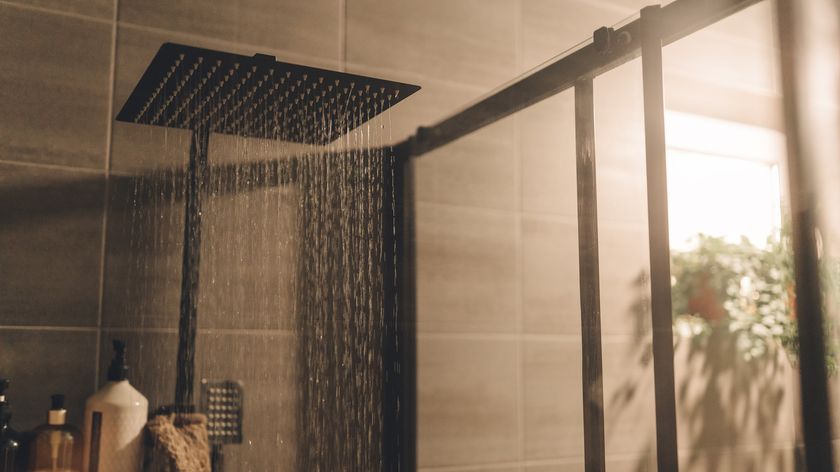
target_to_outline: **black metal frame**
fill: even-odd
[[[804,0],[777,0],[777,16],[781,54],[781,69],[786,130],[788,183],[790,196],[795,275],[795,297],[799,337],[800,385],[806,470],[815,471],[833,471],[834,467],[830,405],[827,379],[823,305],[817,237],[819,228],[817,185],[814,178],[819,159],[837,159],[836,155],[820,156],[813,146],[803,145],[806,140],[820,141],[829,137],[814,135],[811,130],[819,128],[817,118],[807,113],[808,105],[803,108],[798,105],[813,102],[813,93],[806,87],[797,65],[797,57],[805,46],[801,44],[803,19],[798,17],[797,3]]]
[[[665,7],[654,6],[643,9],[640,18],[617,29],[603,28],[596,31],[592,43],[510,84],[463,110],[429,127],[419,127],[416,134],[396,147],[405,159],[425,154],[567,89],[575,86],[578,184],[578,205],[583,361],[583,399],[586,471],[604,471],[602,373],[601,361],[595,170],[591,110],[592,78],[640,56],[642,61],[644,88],[647,184],[652,302],[653,354],[655,385],[657,466],[660,471],[676,472],[679,468],[677,444],[669,248],[662,64],[662,47],[762,0],[676,0]],[[822,325],[819,271],[814,238],[815,221],[812,183],[804,176],[802,160],[795,157],[799,147],[794,135],[789,141],[791,160],[789,164],[794,222],[794,251],[796,256],[797,308],[800,329],[802,400],[806,453],[808,469],[818,471],[833,470]],[[788,21],[793,0],[779,0],[787,124],[789,134],[803,120],[796,114],[795,71],[792,61],[792,24]]]
[[[577,179],[580,305],[581,309],[582,363],[582,388],[584,427],[584,452],[586,472],[605,472],[605,443],[602,351],[601,340],[600,286],[598,242],[597,197],[593,84],[592,79],[584,79],[575,83],[576,163]]]
[[[617,29],[603,28],[595,32],[594,42],[522,78],[456,114],[432,126],[419,128],[415,135],[393,147],[386,193],[395,199],[383,202],[383,210],[394,231],[382,230],[388,250],[382,267],[397,267],[393,278],[386,283],[386,313],[392,313],[383,350],[387,380],[383,385],[383,405],[388,406],[383,445],[383,470],[414,470],[416,466],[416,302],[412,158],[425,154],[571,87],[576,87],[576,103],[582,330],[584,352],[583,365],[586,471],[604,470],[602,377],[598,297],[596,192],[594,150],[588,146],[595,132],[591,122],[591,79],[641,55],[643,64],[650,245],[658,469],[669,472],[678,470],[671,314],[661,57],[662,47],[762,0],[676,0],[669,5],[644,9],[640,18]],[[794,222],[797,288],[797,310],[800,315],[802,400],[806,453],[809,470],[831,470],[833,462],[827,414],[828,408],[817,258],[815,247],[812,185],[804,176],[795,129],[802,119],[796,113],[796,76],[792,60],[791,25],[785,22],[791,0],[780,0],[782,60],[791,161],[789,165]],[[206,172],[206,133],[194,132],[190,166]],[[182,332],[194,336],[194,300],[182,298]],[[197,254],[185,247],[184,262],[185,290],[190,281],[197,283]],[[187,198],[187,208],[200,208],[199,183],[191,172]],[[191,384],[178,386],[178,401],[191,401]],[[185,237],[195,238],[190,228],[199,228],[197,219],[186,216]],[[190,358],[179,351],[179,361],[191,362]]]

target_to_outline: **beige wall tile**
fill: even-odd
[[[104,176],[93,173],[25,165],[0,164],[0,239],[0,266],[4,275],[0,279],[0,325],[96,326],[99,300],[99,283],[101,271],[101,236],[105,188]]]
[[[793,447],[779,447],[777,448],[741,449],[735,451],[732,471],[759,472],[788,472],[805,470],[803,465],[797,465],[797,453]],[[698,468],[696,472],[703,472],[706,470],[712,470],[708,468]],[[680,469],[694,472],[695,469],[687,467]],[[717,451],[711,451],[708,455],[713,455]]]
[[[417,204],[417,239],[418,331],[423,332],[515,332],[518,328],[516,290],[516,228],[514,215],[431,204]]]
[[[12,3],[28,6],[43,8],[51,10],[88,16],[104,19],[111,20],[114,14],[115,0],[11,0]]]
[[[701,77],[708,82],[727,84],[734,87],[769,94],[780,94],[779,68],[776,57],[778,53],[771,44],[761,43],[759,37],[755,40],[724,35],[710,29],[705,29],[688,36],[663,48],[663,68],[668,70],[676,69],[690,76]],[[767,25],[767,30],[772,31],[772,25]]]
[[[522,208],[525,212],[534,212],[555,214],[575,218],[577,214],[577,196],[574,90],[569,90],[526,109],[519,113],[520,133]]]
[[[500,0],[471,0],[455,2],[440,0],[421,2],[403,0],[383,3],[370,0],[352,0],[347,3],[347,59],[350,63],[400,71],[410,71],[434,78],[482,86],[487,90],[510,79],[516,72],[516,16],[517,3]]]
[[[196,349],[197,364],[196,379],[233,380],[243,381],[244,395],[243,445],[225,447],[226,461],[234,467],[238,466],[241,470],[295,470],[297,420],[297,392],[296,361],[297,342],[293,334],[216,334],[202,333],[199,337]]]
[[[591,40],[592,34],[598,27],[611,26],[627,17],[631,11],[629,8],[602,1],[572,0],[527,0],[521,2],[522,58],[522,71],[527,71],[557,56],[582,42]]]
[[[645,227],[614,225],[599,221],[599,249],[602,332],[606,334],[643,336],[650,332],[650,314],[649,257],[647,231]]]
[[[528,460],[580,460],[583,455],[583,424],[581,382],[580,342],[557,339],[526,340],[524,354],[524,374],[525,453]],[[653,400],[652,366],[649,359],[649,346],[645,340],[636,341],[628,340],[603,340],[603,358],[606,456],[645,456],[651,451],[655,451],[655,426]],[[645,462],[633,458],[634,463]]]
[[[86,397],[93,393],[96,359],[96,335],[94,331],[82,332],[0,329],[0,356],[3,378],[12,380],[10,387],[6,392],[6,397],[12,406],[12,427],[19,431],[30,430],[45,422],[50,403],[50,394],[65,393],[68,413],[68,422],[81,427]]]
[[[516,341],[462,337],[427,337],[421,335],[418,341],[418,451],[420,467],[484,464],[514,461],[518,456],[517,397],[518,393]]]
[[[183,187],[182,178],[174,179],[157,174],[142,178],[112,177],[109,189],[109,202],[106,238],[106,250],[102,322],[105,327],[177,328],[180,308],[184,217],[184,201],[165,189],[166,185]]]
[[[518,155],[515,144],[515,122],[509,118],[487,127],[463,139],[450,144],[438,150],[415,159],[416,197],[417,201],[475,207],[513,210],[519,208],[519,196],[517,184]]]
[[[578,231],[576,222],[551,219],[529,215],[522,218],[522,311],[525,332],[537,334],[570,334],[579,335],[581,325],[580,306],[578,243]]]
[[[0,55],[10,67],[4,67],[0,75],[0,115],[15,118],[2,120],[0,124],[0,159],[104,169],[105,161],[112,28],[107,24],[2,5],[0,9],[0,27],[6,39],[0,43]]]
[[[791,374],[789,362],[782,351],[774,353],[767,358],[746,361],[735,347],[736,340],[723,326],[712,333],[707,346],[696,345],[685,339],[676,350],[675,369],[678,405],[678,434],[683,448],[700,449],[739,446],[764,449],[793,444],[795,432],[794,411],[798,406],[794,393],[795,377]]]
[[[526,460],[554,459],[582,456],[584,448],[581,373],[581,346],[579,340],[526,340],[524,344],[523,362],[524,452]]]
[[[605,339],[602,345],[603,357],[606,456],[644,455],[655,452],[655,418],[653,369],[651,358],[649,338],[620,337],[612,339]]]
[[[195,34],[226,41],[262,46],[270,49],[287,51],[304,56],[311,56],[333,60],[339,60],[340,42],[338,24],[341,12],[339,0],[313,0],[304,2],[260,0],[243,0],[235,2],[206,2],[198,0],[173,2],[162,0],[122,0],[119,7],[119,21],[173,31]]]
[[[609,472],[656,472],[656,467],[650,456],[645,455],[637,457],[622,457],[618,458],[610,457],[605,457],[605,463],[606,467]],[[557,462],[551,461],[551,463],[542,465],[528,465],[523,468],[524,472],[579,472],[584,471],[585,465],[582,458],[577,461],[561,462]]]
[[[271,329],[290,328],[295,304],[294,282],[298,274],[297,254],[298,238],[296,223],[299,203],[296,192],[291,188],[275,188],[246,190],[238,195],[208,195],[204,202],[204,216],[202,223],[201,289],[199,293],[200,327],[235,329]]]
[[[644,168],[644,116],[641,62],[638,58],[595,78],[593,83],[594,95],[594,114],[596,146],[596,156],[599,172],[608,167],[630,171]]]

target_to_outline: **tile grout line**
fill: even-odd
[[[428,339],[447,339],[470,340],[503,340],[512,341],[521,338],[526,341],[531,342],[567,342],[580,343],[580,334],[549,334],[490,332],[442,332],[418,331],[418,337]],[[605,334],[601,336],[605,343],[625,343],[638,340],[638,335],[631,333],[624,334]],[[643,336],[643,340],[648,340],[650,334]]]
[[[97,327],[73,326],[52,326],[30,325],[0,325],[0,330],[11,331],[41,331],[64,332],[97,332]]]
[[[0,158],[0,164],[5,165],[25,167],[30,167],[43,169],[67,171],[68,172],[75,172],[96,175],[104,175],[104,171],[100,169],[89,168],[85,167],[76,167],[59,164],[10,160]]]
[[[339,0],[338,3],[339,16],[338,23],[339,49],[339,63],[340,71],[345,72],[347,67],[347,0]]]
[[[469,211],[473,211],[476,213],[491,216],[502,216],[515,217],[518,213],[524,218],[539,219],[559,223],[573,225],[576,229],[577,225],[577,220],[576,216],[563,215],[563,214],[521,210],[471,206],[444,202],[435,202],[422,200],[418,200],[417,204],[423,206],[454,210]],[[627,220],[603,219],[599,218],[599,225],[612,229],[639,230],[647,230],[646,223]]]
[[[108,100],[106,130],[105,159],[105,183],[101,233],[99,288],[99,298],[97,314],[97,322],[94,375],[94,391],[98,390],[100,378],[102,328],[104,313],[105,281],[107,242],[107,235],[109,204],[111,187],[110,170],[111,166],[113,135],[113,119],[115,92],[117,51],[118,21],[119,0],[114,0],[112,18],[112,33],[111,41]]]
[[[0,0],[0,6],[5,6],[22,10],[38,12],[71,18],[75,19],[95,22],[103,24],[108,24],[113,20],[105,18],[59,10],[31,5],[24,4],[6,0]]]
[[[515,226],[515,290],[518,331],[516,352],[517,356],[517,436],[518,442],[517,446],[518,468],[521,472],[525,459],[526,442],[525,423],[526,397],[525,374],[525,319],[523,294],[524,290],[524,272],[523,217],[522,213],[523,205],[522,160],[521,151],[522,147],[521,118],[520,113],[514,113],[513,117],[514,123],[513,129],[514,153],[515,164],[514,169],[514,183],[516,203]],[[514,23],[514,36],[516,61],[515,65],[516,71],[520,71],[523,60],[522,5],[520,0],[515,3],[513,19]]]

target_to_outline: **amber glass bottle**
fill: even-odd
[[[31,472],[81,472],[82,452],[81,434],[75,427],[66,424],[66,411],[64,407],[65,395],[52,395],[52,406],[48,414],[48,422],[35,430],[30,449],[30,461],[27,470]]]

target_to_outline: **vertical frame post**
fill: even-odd
[[[595,155],[593,83],[591,79],[583,79],[575,83],[575,113],[578,225],[579,268],[582,350],[582,372],[585,468],[586,472],[605,472],[605,452],[603,380],[600,305],[596,170]]]
[[[397,147],[395,151],[396,164],[395,181],[399,186],[396,191],[397,197],[396,232],[397,236],[398,324],[398,357],[400,361],[400,401],[399,405],[400,417],[399,427],[400,435],[400,472],[413,472],[417,470],[417,361],[416,286],[416,242],[414,179],[414,164],[407,147]]]
[[[178,351],[176,368],[177,372],[175,398],[176,406],[192,405],[195,376],[195,346],[197,330],[197,311],[199,284],[199,271],[201,240],[201,193],[207,178],[208,162],[209,130],[205,128],[193,130],[191,140],[185,199],[185,216],[183,249]]]
[[[804,25],[827,24],[804,16],[804,10],[818,2],[798,0],[777,0],[777,20],[780,48],[784,111],[788,152],[787,164],[791,211],[794,257],[795,299],[799,336],[800,384],[803,432],[805,445],[805,464],[808,471],[834,471],[831,426],[831,417],[827,378],[824,321],[820,274],[820,263],[817,245],[818,218],[817,209],[817,185],[814,176],[817,159],[837,159],[835,155],[819,157],[819,141],[836,137],[818,135],[820,127],[814,121],[819,119],[809,102],[816,99],[804,86],[808,72],[803,66],[809,54],[801,40],[804,32],[799,29]],[[835,6],[833,14],[837,15],[840,8]],[[820,2],[827,6],[831,2]],[[820,38],[827,41],[831,38]]]
[[[416,357],[414,221],[413,204],[413,176],[411,171],[410,150],[408,146],[401,146],[389,151],[384,163],[383,222],[383,240],[385,256],[383,260],[385,331],[383,335],[383,362],[382,407],[384,415],[383,434],[383,472],[413,472],[416,468]]]
[[[641,49],[643,80],[648,214],[651,288],[652,344],[654,369],[657,459],[658,471],[678,472],[675,386],[671,288],[666,153],[662,61],[662,44],[660,18],[661,8],[657,5],[641,9]]]

